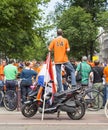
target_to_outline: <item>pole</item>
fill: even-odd
[[[50,51],[47,57],[46,64],[46,68],[45,81],[45,85],[44,98],[43,104],[42,115],[42,122],[44,118],[45,103],[46,92],[46,88],[48,83],[48,72],[49,68],[50,56]]]
[[[43,106],[42,111],[42,122],[44,118],[44,116],[45,105],[45,101],[46,91],[46,86],[48,85],[45,85],[45,89],[44,96]]]
[[[18,99],[17,110],[18,111],[22,110],[21,109],[21,93],[20,84],[20,80],[18,79],[17,94],[18,98],[16,99]]]

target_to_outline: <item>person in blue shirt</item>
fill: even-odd
[[[21,93],[22,105],[27,99],[28,94],[31,90],[30,86],[32,85],[32,80],[35,79],[36,79],[37,73],[37,72],[32,69],[33,65],[33,63],[31,62],[27,62],[29,61],[25,62],[25,67],[22,71],[20,75],[21,82],[20,85],[21,89]]]

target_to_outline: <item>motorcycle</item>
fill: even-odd
[[[55,93],[53,96],[53,101],[54,102],[50,103],[52,97],[52,93],[47,93],[46,95],[44,94],[45,88],[43,90],[42,98],[43,100],[37,100],[36,98],[38,91],[38,89],[32,93],[30,94],[29,95],[28,99],[24,104],[22,107],[21,111],[23,116],[27,117],[28,118],[33,117],[37,112],[38,110],[41,114],[42,113],[43,107],[44,101],[43,103],[44,97],[45,99],[45,104],[44,113],[51,114],[56,113],[56,112],[60,113],[60,111],[62,111],[66,112],[69,118],[74,120],[78,120],[82,118],[85,114],[86,109],[85,107],[85,103],[83,98],[78,98],[79,93],[80,91],[79,92],[80,87],[74,87],[76,88],[66,90],[62,92],[59,93]],[[58,116],[59,118],[59,113]]]

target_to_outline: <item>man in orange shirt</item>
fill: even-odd
[[[57,32],[57,38],[53,39],[48,48],[49,51],[52,51],[53,48],[54,52],[54,59],[56,71],[57,80],[58,84],[58,90],[57,90],[58,92],[63,91],[62,79],[61,74],[61,66],[62,64],[70,71],[71,75],[71,82],[72,86],[76,86],[75,70],[74,69],[70,62],[69,63],[68,57],[66,53],[67,52],[71,51],[70,50],[69,44],[67,39],[62,37],[63,33],[61,29],[58,29]]]
[[[4,80],[4,68],[6,64],[6,60],[2,60],[0,67],[0,80]]]
[[[104,69],[103,74],[104,72],[105,81],[108,85],[108,64]]]
[[[6,60],[4,59],[2,59],[0,67],[0,90],[4,90],[3,89],[5,90],[4,85],[4,76],[5,78],[4,73],[4,68],[6,64]],[[0,103],[0,105],[1,105],[1,104]]]
[[[106,66],[105,67],[103,71],[105,80],[104,91],[104,106],[108,98],[108,65]]]

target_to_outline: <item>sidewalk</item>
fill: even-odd
[[[22,112],[17,110],[17,109],[13,111],[9,111],[4,108],[6,107],[0,107],[0,114],[20,114]],[[86,114],[104,114],[104,109],[100,109],[99,111],[90,111],[86,110]],[[67,113],[65,112],[60,112],[63,113]]]
[[[102,109],[98,111],[86,111],[86,112],[83,118],[79,120],[72,120],[67,116],[66,112],[62,112],[60,113],[60,117],[61,118],[57,119],[57,113],[53,114],[45,114],[44,116],[44,120],[42,120],[42,114],[38,113],[34,116],[31,118],[27,118],[22,115],[20,111],[14,110],[16,111],[7,111],[4,107],[0,107],[0,127],[1,125],[8,126],[8,125],[15,126],[25,126],[27,127],[36,125],[37,126],[42,126],[44,129],[44,126],[62,126],[62,127],[66,126],[70,126],[72,127],[74,125],[78,126],[81,125],[81,126],[84,125],[108,125],[108,120],[105,116],[104,111],[104,109]]]
[[[0,107],[0,114],[17,114],[21,113],[21,112],[17,110],[17,109],[13,111],[9,111],[4,108],[6,107]]]

